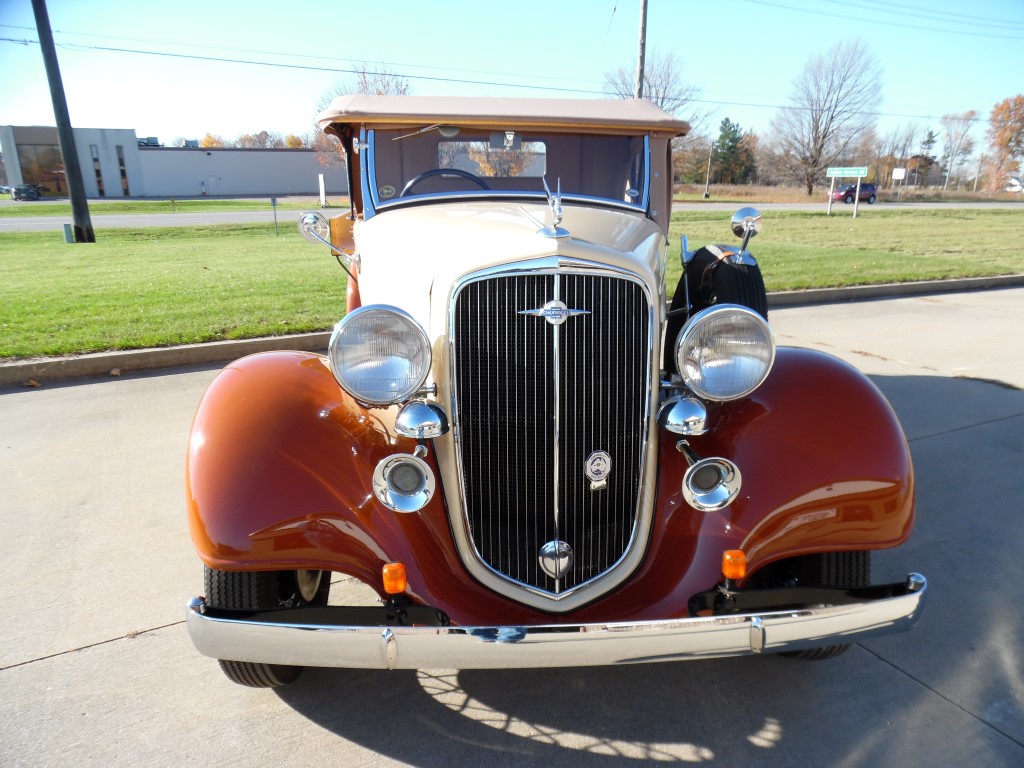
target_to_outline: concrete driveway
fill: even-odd
[[[307,766],[641,765],[647,762],[749,766],[1024,766],[1024,508],[1024,356],[1018,330],[1024,326],[1024,288],[996,291],[775,310],[771,319],[781,343],[822,348],[867,371],[900,413],[910,441],[918,476],[918,524],[908,545],[875,558],[875,578],[892,580],[918,569],[930,579],[929,602],[912,633],[865,642],[832,662],[802,663],[771,657],[583,670],[382,672],[310,669],[295,685],[274,692],[230,685],[213,662],[194,653],[183,626],[184,602],[202,589],[201,566],[192,552],[184,520],[182,471],[186,436],[193,410],[215,369],[196,369],[3,391],[0,395],[0,468],[4,482],[0,522],[0,569],[5,587],[0,643],[0,766]]]

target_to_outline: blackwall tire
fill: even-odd
[[[246,610],[266,610],[287,607],[297,607],[305,604],[326,605],[329,597],[330,572],[320,572],[317,578],[311,571],[235,572],[217,570],[204,566],[204,585],[207,604],[211,607]],[[227,660],[218,660],[221,669],[231,681],[244,686],[260,688],[278,687],[293,682],[303,671],[302,667]]]
[[[871,195],[868,199],[867,203],[871,204],[875,204],[876,200],[877,199],[875,195]]]
[[[839,587],[855,587],[868,586],[870,582],[870,551],[857,551],[855,552],[834,552],[803,556],[796,558],[802,584],[810,586]],[[801,661],[821,661],[836,657],[849,650],[850,644],[838,644],[823,647],[785,653],[781,655]]]

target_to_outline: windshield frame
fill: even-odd
[[[379,194],[375,161],[377,136],[374,128],[360,127],[357,150],[362,155],[360,165],[364,192],[363,197],[363,215],[367,220],[380,212],[399,207],[456,201],[513,200],[546,201],[544,190],[489,190],[475,189],[440,192],[432,192],[382,199]],[[634,137],[643,139],[642,148],[643,169],[641,175],[642,188],[637,202],[633,203],[618,199],[562,191],[561,198],[563,202],[587,204],[649,214],[652,164],[650,135],[645,133]],[[546,176],[549,187],[555,192],[558,182],[558,177]]]

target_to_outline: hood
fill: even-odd
[[[553,256],[598,263],[637,273],[657,296],[661,291],[667,242],[658,225],[640,213],[593,206],[565,205],[560,227],[570,234],[556,239],[537,232],[552,223],[550,210],[544,203],[485,203],[422,204],[383,212],[358,224],[355,234],[360,261],[360,291],[363,304],[389,304],[406,310],[435,337],[439,329],[430,330],[431,304],[435,303],[434,318],[441,307],[446,306],[451,286],[464,276],[482,269]]]

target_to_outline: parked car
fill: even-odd
[[[914,517],[914,478],[906,439],[889,404],[865,375],[823,352],[777,346],[768,322],[763,277],[747,246],[763,221],[756,209],[741,209],[731,223],[738,245],[681,246],[681,275],[669,303],[665,288],[671,209],[671,142],[689,127],[644,100],[564,100],[356,96],[338,97],[318,119],[346,153],[352,209],[329,220],[318,212],[303,213],[299,228],[309,240],[325,245],[349,274],[346,313],[332,334],[327,355],[283,350],[243,357],[218,374],[199,405],[191,431],[186,467],[187,513],[192,540],[203,565],[205,594],[189,601],[186,621],[193,643],[235,682],[260,687],[288,683],[306,666],[373,668],[503,668],[618,664],[778,652],[810,659],[832,657],[863,638],[910,628],[923,609],[926,581],[915,572],[896,583],[870,585],[870,551],[896,547],[910,536]],[[375,590],[379,606],[331,604],[331,574],[345,574]]]
[[[16,185],[11,190],[11,197],[15,200],[39,200],[41,196],[39,188],[34,185]]]
[[[849,204],[853,203],[855,198],[858,198],[857,188],[857,184],[843,184],[833,191],[831,196],[833,201],[837,201],[841,200],[845,203]],[[862,183],[860,187],[859,201],[867,201],[870,205],[876,202],[876,184]]]

